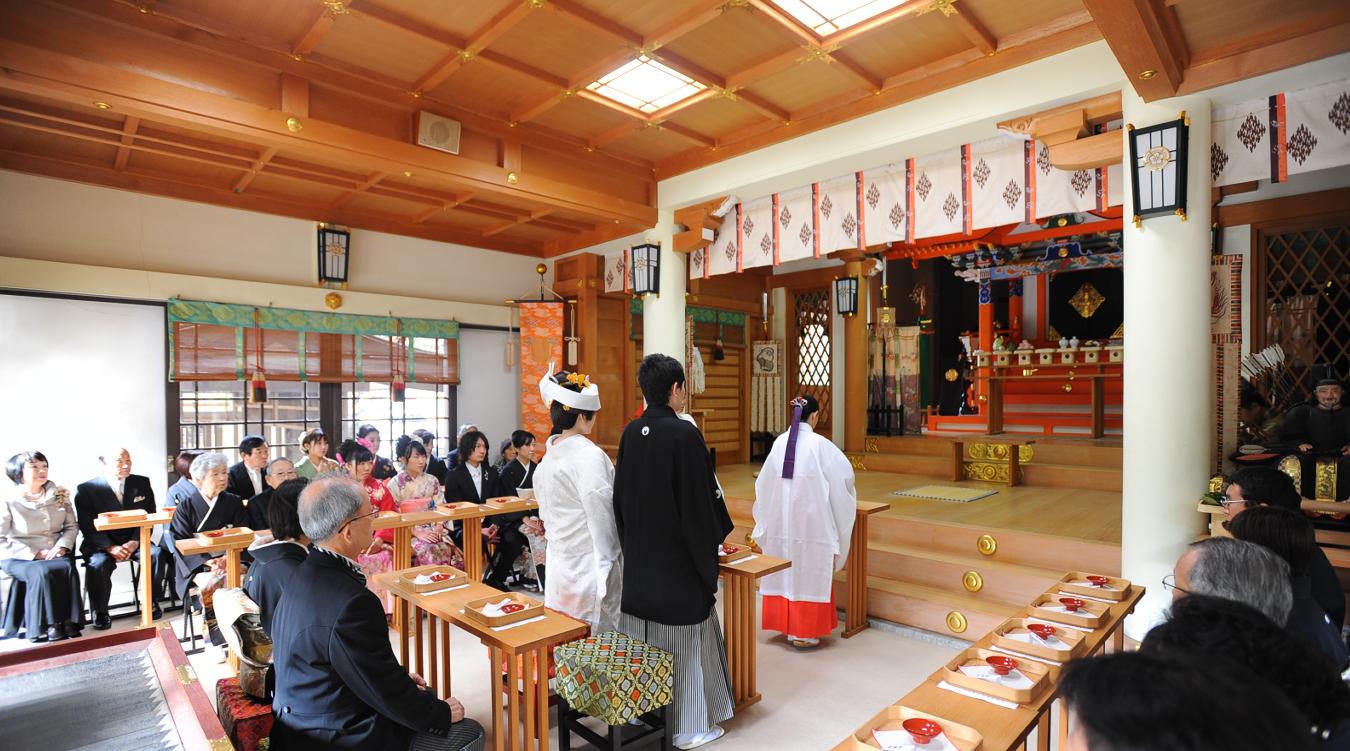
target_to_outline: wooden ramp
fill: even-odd
[[[984,633],[1023,609],[1027,601],[1046,590],[1068,570],[1088,570],[1119,576],[1121,514],[1119,448],[1085,441],[1049,444],[1038,440],[1023,485],[1014,487],[969,481],[950,482],[951,448],[946,439],[916,438],[876,438],[876,450],[861,457],[865,468],[857,471],[858,499],[887,503],[891,508],[871,517],[869,545],[869,616],[958,637]],[[741,533],[751,531],[756,465],[733,465],[718,469],[731,515]],[[997,494],[968,504],[892,496],[892,492],[926,484],[939,484],[996,489]],[[846,592],[839,574],[835,589],[836,602],[842,605]]]

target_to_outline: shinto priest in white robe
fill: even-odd
[[[608,456],[584,435],[573,435],[562,440],[562,435],[548,438],[545,457],[535,470],[533,485],[548,544],[548,575],[545,582],[545,605],[589,623],[593,634],[614,630],[618,623],[621,600],[622,574],[622,555],[613,509],[614,467]]]
[[[829,440],[816,434],[805,420],[797,424],[794,467],[791,478],[782,477],[791,430],[778,436],[757,478],[753,537],[767,555],[790,559],[792,568],[766,577],[761,582],[763,629],[779,631],[796,638],[809,639],[829,634],[839,622],[832,596],[833,573],[845,566],[856,510],[856,495],[853,470],[846,456]]]

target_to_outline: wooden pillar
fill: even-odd
[[[980,282],[979,293],[979,315],[978,350],[988,353],[992,351],[994,338],[994,307],[992,303],[992,287],[991,282]],[[976,401],[981,414],[988,414],[989,368],[977,368],[977,390]]]
[[[860,251],[850,251],[840,255],[845,262],[846,275],[859,279],[858,289],[857,314],[845,319],[845,367],[843,388],[844,398],[844,450],[848,452],[861,452],[865,451],[867,415],[867,368],[868,360],[866,320],[870,304],[866,280],[862,278],[862,263],[865,255]],[[835,293],[831,287],[831,297]]]
[[[1008,309],[1011,344],[1015,347],[1023,340],[1023,306],[1024,302],[1023,293],[1024,288],[1023,280],[1019,278],[1009,281],[1009,292]]]

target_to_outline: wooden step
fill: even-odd
[[[1033,462],[1022,467],[1022,484],[1027,485],[1051,487],[1090,489],[1119,492],[1122,488],[1122,471],[1117,467],[1090,467],[1059,464],[1045,464]]]
[[[869,616],[968,640],[978,639],[1010,617],[1023,611],[1026,605],[1016,606],[988,601],[966,593],[952,593],[940,589],[875,577],[869,577]],[[964,632],[953,631],[948,625],[948,615],[954,612],[960,613],[968,624]],[[836,604],[842,607],[847,597],[847,588],[840,577],[836,577],[834,592]]]
[[[916,584],[957,594],[970,594],[980,599],[1010,605],[1025,604],[1050,588],[1063,576],[1065,570],[1044,568],[1000,561],[975,554],[968,556],[912,546],[872,543],[869,547],[869,572],[874,577]],[[977,592],[969,592],[964,579],[971,573],[975,574],[982,586]]]
[[[1059,571],[1084,570],[1118,576],[1120,571],[1120,546],[1115,544],[1013,530],[990,528],[975,525],[914,519],[889,511],[872,516],[870,524],[870,545],[893,545],[964,556],[980,555],[978,544],[980,537],[987,534],[995,539],[996,549],[993,555],[983,557],[996,561]],[[1082,513],[1091,513],[1091,509],[1083,509]]]
[[[930,476],[936,478],[950,477],[952,463],[951,456],[951,449],[948,445],[946,455],[940,456],[887,453],[868,453],[863,456],[863,463],[867,471],[887,472],[901,474]]]

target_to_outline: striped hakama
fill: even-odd
[[[643,619],[621,612],[618,631],[628,636],[669,652],[674,656],[675,697],[669,716],[673,735],[702,732],[733,716],[730,679],[723,636],[715,607],[702,623],[687,625],[669,625]]]

